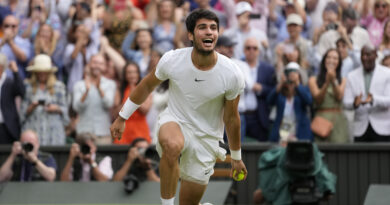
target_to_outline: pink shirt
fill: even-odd
[[[388,19],[389,18],[387,18],[382,21],[380,21],[377,19],[371,14],[370,14],[365,17],[362,17],[360,22],[362,26],[364,26],[367,30],[368,31],[371,43],[376,47],[380,47],[379,46],[382,40],[383,30],[385,24]]]

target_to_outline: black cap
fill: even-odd
[[[233,46],[237,43],[235,42],[229,37],[225,35],[221,35],[223,36],[219,36],[216,46],[226,46],[228,47]]]

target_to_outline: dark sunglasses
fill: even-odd
[[[383,4],[377,3],[376,5],[375,3],[375,8],[377,8],[377,9],[381,7],[383,8],[387,8],[388,6],[388,4]]]
[[[258,50],[258,47],[254,46],[245,46],[245,49],[248,50],[256,50],[254,51]]]
[[[18,26],[15,24],[4,24],[4,28],[10,28],[8,27],[15,28]]]

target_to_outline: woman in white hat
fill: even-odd
[[[63,145],[65,142],[65,131],[64,127],[69,122],[65,87],[63,83],[57,80],[54,74],[58,69],[52,65],[51,59],[48,55],[40,54],[35,57],[32,66],[27,67],[27,71],[31,72],[31,77],[25,82],[26,92],[25,97],[23,100],[21,108],[22,130],[31,129],[37,132],[38,134],[41,145]]]

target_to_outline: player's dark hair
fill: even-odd
[[[188,17],[186,19],[186,23],[187,31],[193,34],[194,34],[194,31],[197,21],[201,19],[206,19],[215,21],[217,24],[217,28],[219,32],[219,20],[215,13],[209,10],[205,9],[195,9],[194,11],[190,13]]]

